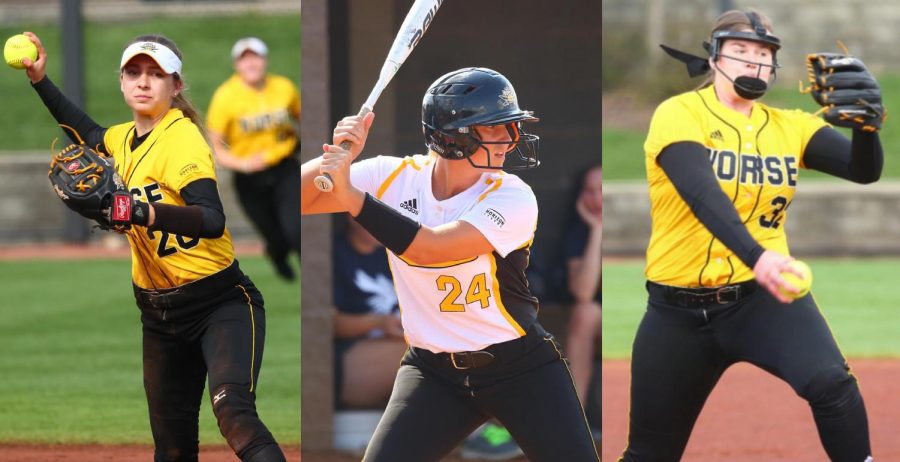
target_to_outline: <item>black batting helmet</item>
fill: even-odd
[[[526,169],[540,165],[537,156],[539,137],[522,131],[522,122],[537,121],[532,112],[520,109],[515,92],[511,84],[502,74],[487,68],[473,67],[451,72],[437,79],[429,88],[424,96],[422,108],[422,123],[427,147],[447,159],[455,160],[466,159],[475,167],[486,168]],[[521,165],[492,166],[488,155],[488,165],[475,165],[470,158],[479,149],[489,144],[501,144],[510,145],[506,153],[517,152]],[[489,142],[480,140],[472,127],[506,125],[512,142]]]

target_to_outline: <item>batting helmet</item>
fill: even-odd
[[[510,83],[502,74],[487,68],[472,67],[451,72],[437,79],[429,88],[424,96],[422,108],[422,122],[426,146],[442,157],[453,160],[467,159],[474,167],[499,169],[504,168],[514,170],[536,167],[539,163],[537,158],[539,137],[522,131],[522,123],[528,121],[538,121],[531,111],[526,111],[519,108],[515,91]],[[522,163],[503,166],[492,166],[488,155],[488,165],[475,165],[470,158],[480,148],[489,144],[499,144],[510,145],[506,153],[515,152]],[[482,141],[471,127],[505,125],[510,135],[511,142],[502,141],[494,142]]]

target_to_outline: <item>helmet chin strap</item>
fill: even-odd
[[[720,69],[716,61],[713,61],[715,68],[728,80],[732,83],[736,94],[745,99],[750,100],[754,100],[759,98],[764,95],[768,88],[768,83],[760,78],[762,69],[765,64],[754,63],[758,66],[756,77],[742,76],[733,79],[726,73]],[[741,62],[748,62],[743,60],[720,55],[722,57],[729,59],[734,59]],[[774,81],[774,71],[770,80]]]
[[[732,81],[736,93],[743,98],[750,100],[754,100],[760,98],[767,90],[767,83],[762,79],[746,76],[740,76]]]

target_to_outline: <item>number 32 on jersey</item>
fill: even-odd
[[[487,285],[486,277],[485,273],[479,273],[473,277],[473,279],[466,284],[465,297],[465,303],[460,303],[459,298],[463,291],[463,283],[455,277],[450,275],[441,275],[436,279],[437,289],[443,292],[448,292],[440,304],[440,310],[443,312],[464,312],[468,304],[479,303],[482,309],[486,308],[490,305],[489,300],[491,296],[491,292]]]

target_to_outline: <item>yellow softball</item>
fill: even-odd
[[[800,290],[800,293],[794,293],[782,287],[778,290],[784,295],[793,299],[797,299],[803,297],[809,292],[813,279],[810,267],[805,263],[799,260],[795,260],[791,262],[790,266],[802,273],[804,277],[799,277],[794,273],[786,271],[781,273],[781,276],[784,280]]]
[[[22,34],[11,36],[6,42],[4,48],[4,57],[7,64],[16,69],[24,69],[23,58],[29,58],[32,62],[36,60],[38,55],[37,47],[34,44],[28,37]]]

